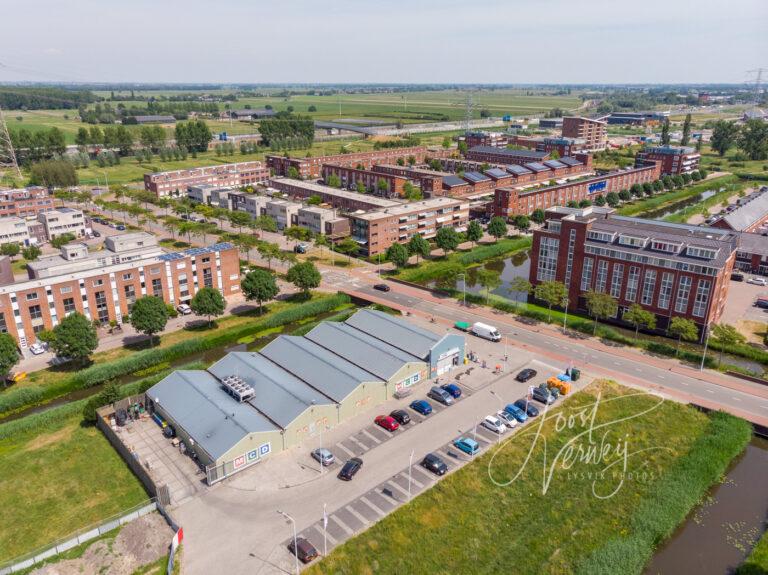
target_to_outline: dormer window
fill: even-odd
[[[625,246],[643,248],[648,243],[648,238],[646,237],[630,236],[632,235],[620,234],[618,242],[619,244]]]
[[[715,249],[695,246],[688,246],[686,249],[686,255],[692,257],[704,259],[714,259],[717,255],[719,250]]]
[[[679,252],[682,246],[682,244],[657,240],[653,240],[651,245],[651,249],[655,251],[659,251],[672,254],[675,254]]]
[[[615,233],[611,233],[592,230],[590,230],[587,235],[587,239],[595,241],[604,242],[612,242],[615,236]]]

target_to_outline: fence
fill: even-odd
[[[64,538],[58,540],[53,543],[11,560],[0,564],[0,575],[7,575],[30,568],[36,564],[98,537],[121,526],[158,509],[157,501],[153,498],[147,502],[142,503],[119,515],[114,516],[98,524],[86,527]]]

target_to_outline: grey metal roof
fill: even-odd
[[[421,361],[421,359],[355,328],[343,322],[328,322],[321,323],[309,332],[305,337],[341,357],[354,364],[365,367],[364,369],[384,380],[388,380],[403,367],[404,363]]]
[[[553,169],[558,169],[568,167],[563,163],[557,160],[547,160],[542,163],[546,166]]]
[[[421,359],[426,359],[434,345],[441,340],[442,336],[421,328],[409,322],[383,312],[368,309],[364,309],[357,312],[345,321],[346,323],[357,329]]]
[[[490,178],[479,172],[474,171],[470,171],[464,173],[464,179],[465,179],[473,183],[481,182],[484,181],[488,181]]]
[[[456,176],[452,175],[447,176],[443,177],[443,184],[449,186],[468,185],[468,182]]]
[[[532,163],[527,163],[526,162],[525,167],[532,171],[539,172],[549,171],[551,169],[550,168],[543,164],[536,162],[530,162]]]
[[[504,170],[499,168],[492,168],[485,171],[485,174],[495,179],[511,177],[511,175]]]
[[[764,236],[760,234],[743,232],[739,234],[738,251],[747,253],[760,255],[764,257],[768,256],[768,237]]]
[[[165,408],[178,424],[214,459],[221,457],[239,441],[250,433],[274,431],[279,429],[247,403],[239,403],[224,391],[217,380],[207,371],[176,371],[166,377],[147,391],[148,396]]]
[[[731,229],[738,231],[743,231],[756,223],[768,215],[768,192],[756,194],[751,194],[743,204],[722,218],[728,224]]]
[[[284,430],[299,416],[311,406],[333,404],[334,402],[311,387],[301,380],[260,354],[249,352],[231,352],[207,369],[219,379],[232,375],[238,376],[255,389],[255,396],[247,402]]]
[[[582,162],[579,161],[572,157],[561,157],[558,161],[569,166],[575,166],[582,165]]]
[[[303,337],[282,335],[278,337],[261,350],[261,354],[270,359],[336,402],[341,402],[363,382],[377,382],[381,380],[371,373],[347,361],[315,343]]]
[[[531,174],[532,171],[522,166],[518,165],[507,165],[506,168],[507,171],[518,176],[522,175]]]
[[[533,159],[541,159],[548,156],[549,152],[530,150],[524,150],[500,148],[493,146],[478,145],[470,148],[469,152],[475,152],[490,153],[514,157],[521,157]]]

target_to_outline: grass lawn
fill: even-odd
[[[94,427],[80,427],[81,416],[77,414],[65,421],[52,424],[44,429],[22,434],[0,441],[0,459],[3,471],[0,475],[0,560],[8,560],[138,504],[149,498],[143,487],[99,430]]]
[[[746,422],[722,413],[710,418],[696,410],[608,382],[598,382],[569,399],[554,412],[517,432],[499,449],[495,447],[358,536],[333,551],[329,557],[307,570],[308,574],[438,573],[481,574],[504,572],[525,573],[639,573],[652,552],[654,534],[661,540],[668,535],[750,439],[750,427]],[[589,447],[607,455],[589,461],[579,456]],[[610,550],[624,543],[635,546],[614,557]],[[621,470],[624,448],[629,453],[624,474]],[[565,419],[554,417],[559,412]]]
[[[619,215],[630,216],[641,216],[645,213],[655,210],[662,209],[672,204],[692,197],[705,191],[715,189],[737,183],[740,179],[734,175],[727,175],[690,185],[677,190],[659,194],[622,205],[617,211]]]
[[[739,567],[737,571],[737,575],[764,575],[768,574],[768,531],[766,531],[751,552],[744,564]]]

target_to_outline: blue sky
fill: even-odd
[[[4,20],[0,49],[0,81],[287,82],[321,82],[590,83],[745,82],[747,70],[768,65],[768,0],[647,0],[631,3],[624,0],[325,0],[219,0],[215,1],[185,0],[79,0],[75,4],[58,0],[1,1]]]

